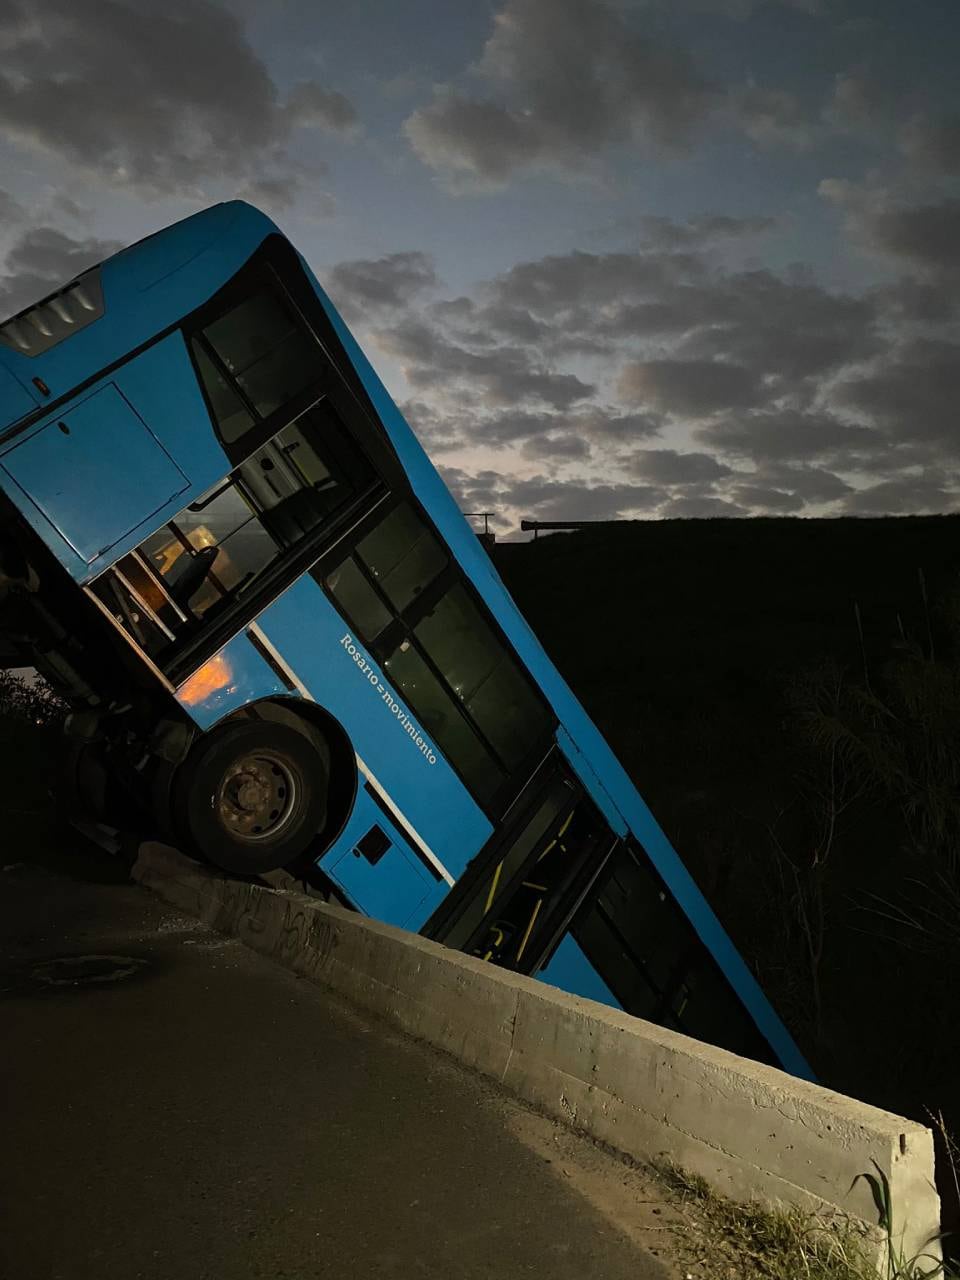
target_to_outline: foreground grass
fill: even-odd
[[[862,1233],[851,1223],[838,1222],[828,1227],[798,1206],[773,1211],[755,1201],[743,1203],[730,1200],[714,1192],[705,1179],[665,1160],[647,1166],[658,1182],[679,1205],[682,1222],[669,1227],[676,1240],[676,1255],[692,1280],[879,1280],[960,1280],[960,1275],[927,1255],[907,1260],[888,1255],[879,1270],[869,1257]],[[882,1220],[885,1207],[889,1222],[889,1198],[884,1202],[885,1184],[870,1174]]]

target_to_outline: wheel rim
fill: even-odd
[[[300,800],[297,774],[288,758],[268,750],[259,750],[236,758],[224,775],[215,797],[215,810],[223,828],[238,840],[253,843],[274,839],[290,823]]]

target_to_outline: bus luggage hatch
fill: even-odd
[[[3,457],[4,468],[68,544],[90,565],[189,487],[188,479],[115,386],[110,384],[60,415]]]

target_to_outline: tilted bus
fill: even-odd
[[[252,875],[309,863],[319,883],[362,912],[809,1079],[810,1069],[640,796],[518,612],[472,529],[304,259],[268,217],[242,201],[212,207],[130,246],[0,325],[0,652],[5,666],[35,666],[70,702],[72,790],[96,815],[110,792],[129,798],[144,825],[233,874]]]

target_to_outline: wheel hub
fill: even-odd
[[[295,809],[297,798],[296,776],[290,762],[278,753],[259,751],[236,759],[225,774],[216,795],[216,810],[223,826],[234,836],[245,840],[258,841],[274,837],[289,821]]]
[[[269,788],[259,779],[247,776],[238,785],[236,791],[236,799],[239,806],[244,811],[253,813],[259,809],[263,808],[269,796]]]

